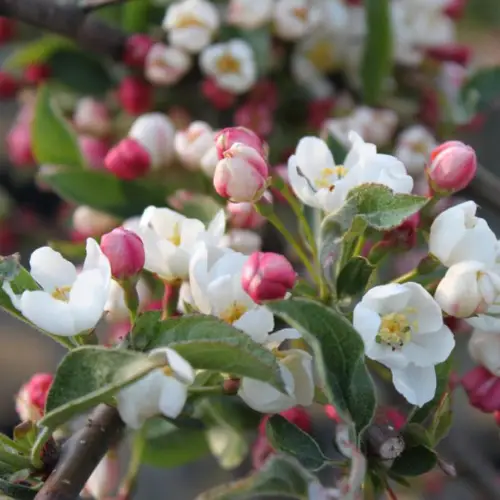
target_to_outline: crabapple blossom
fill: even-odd
[[[260,250],[262,246],[262,237],[254,231],[246,229],[231,229],[225,234],[221,240],[221,247],[226,247],[243,254],[248,255]]]
[[[429,132],[427,128],[421,125],[413,125],[402,132],[398,137],[395,150],[395,156],[402,161],[411,175],[416,176],[424,172],[425,167],[432,151],[437,145],[436,140],[433,135]]]
[[[106,232],[111,230],[119,224],[119,219],[104,212],[98,211],[86,205],[81,205],[73,212],[72,219],[72,223],[75,230],[86,237],[91,236],[100,236]]]
[[[213,145],[214,135],[212,128],[206,122],[200,121],[193,121],[186,130],[177,131],[174,140],[174,146],[178,157],[187,168],[195,170],[200,168],[202,159]]]
[[[151,48],[155,43],[153,39],[148,35],[140,33],[135,33],[128,37],[125,45],[123,57],[123,61],[127,66],[132,67],[143,68],[148,54]]]
[[[266,143],[253,131],[243,126],[239,126],[235,127],[229,127],[221,130],[215,134],[215,143],[219,159],[225,158],[225,153],[233,147],[237,143],[250,147],[256,150],[263,158],[267,158],[268,151]]]
[[[500,410],[500,378],[482,366],[478,366],[465,374],[460,381],[467,395],[470,405],[486,413],[491,413]]]
[[[156,415],[161,414],[170,418],[175,418],[181,413],[187,398],[188,387],[193,383],[195,375],[194,371],[190,364],[174,350],[168,347],[155,349],[149,353],[150,358],[165,359],[166,365],[162,368],[155,369],[143,378],[120,391],[117,396],[118,410],[123,421],[130,427],[138,430],[146,420]]]
[[[438,215],[431,225],[429,237],[429,250],[444,265],[448,267],[460,262],[470,260],[482,262],[489,266],[495,263],[497,239],[485,220],[476,216],[477,204],[472,201],[466,201],[450,208]]]
[[[53,374],[45,373],[37,373],[31,377],[31,379],[21,387],[16,397],[16,409],[21,421],[29,421],[36,422],[44,416],[46,399],[54,378]]]
[[[137,178],[145,176],[149,171],[151,166],[151,156],[147,149],[138,140],[128,137],[121,140],[119,143],[109,150],[104,160],[104,165],[106,169],[120,179],[129,180],[133,180]]]
[[[412,404],[422,406],[433,398],[436,390],[436,376],[434,366],[446,360],[455,346],[454,336],[444,323],[439,305],[420,284],[410,282],[403,284],[390,284],[377,286],[368,291],[354,310],[353,325],[363,339],[366,356],[383,364],[391,370],[395,388]]]
[[[237,26],[244,29],[256,29],[270,21],[273,14],[274,4],[274,0],[260,0],[258,3],[253,0],[230,0],[227,15],[227,20],[229,24]]]
[[[33,252],[30,259],[30,273],[40,286],[41,290],[25,291],[20,295],[16,295],[9,282],[4,281],[2,287],[9,297],[14,307],[20,311],[22,315],[37,327],[51,334],[62,336],[72,336],[86,332],[94,328],[103,314],[109,291],[111,279],[111,268],[108,260],[101,250],[95,240],[88,238],[86,245],[86,257],[82,271],[78,274],[74,265],[65,259],[60,254],[49,247],[41,247]]]
[[[311,30],[320,18],[320,11],[317,7],[313,5],[307,0],[277,0],[274,9],[274,25],[277,36],[285,40],[295,40],[302,37]]]
[[[176,83],[188,72],[191,67],[192,62],[188,54],[177,48],[159,43],[156,43],[149,51],[146,58],[144,72],[146,79],[154,85],[162,86],[163,85],[168,86]]]
[[[477,363],[486,368],[490,372],[498,377],[500,376],[500,330],[494,333],[488,332],[484,332],[480,330],[474,330],[469,340],[468,349],[472,359]]]
[[[111,118],[107,107],[104,103],[97,100],[92,97],[84,97],[78,101],[73,117],[73,121],[76,128],[81,134],[87,134],[99,137],[107,137],[111,131]]]
[[[233,203],[229,202],[226,207],[226,210],[228,214],[230,224],[233,228],[248,229],[257,229],[263,226],[266,222],[266,218],[257,212],[253,204],[249,202]]]

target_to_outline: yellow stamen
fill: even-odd
[[[71,286],[62,286],[64,287],[60,287],[56,288],[52,294],[52,297],[56,299],[64,302],[68,302],[69,300],[69,294],[71,290]]]
[[[216,62],[216,67],[219,73],[236,73],[240,72],[240,68],[241,66],[239,61],[229,53],[225,53],[218,58]]]
[[[428,155],[429,151],[427,146],[423,142],[419,141],[420,142],[416,142],[411,145],[411,150],[415,153],[424,155]]]
[[[174,376],[174,373],[171,367],[169,366],[164,366],[162,369],[163,373],[167,376],[171,376],[170,377]]]
[[[304,7],[300,7],[302,8],[293,8],[292,10],[292,14],[296,17],[303,22],[305,22],[307,21],[308,13],[308,9]]]
[[[321,170],[319,178],[316,179],[314,183],[317,188],[320,189],[324,188],[333,191],[334,187],[331,177],[336,175],[337,179],[343,178],[347,173],[347,169],[343,165],[339,165],[332,168],[330,167],[326,167]]]
[[[168,242],[169,241],[176,246],[179,246],[181,243],[181,238],[180,223],[176,222],[173,228],[172,235],[168,238]]]
[[[411,340],[411,336],[412,328],[406,315],[402,313],[391,313],[383,316],[382,319],[378,334],[376,338],[377,343],[384,344],[392,348],[392,352],[400,349]]]
[[[336,62],[334,46],[331,41],[324,39],[326,40],[321,40],[314,44],[311,48],[307,50],[305,54],[307,58],[314,66],[317,70],[323,73],[327,73],[336,68]]]
[[[204,28],[206,26],[202,21],[192,14],[186,13],[187,14],[181,15],[175,24],[175,28],[187,28],[200,27]]]
[[[243,305],[236,302],[233,302],[224,312],[220,314],[220,318],[227,323],[232,324],[243,316],[247,312],[247,308]]]

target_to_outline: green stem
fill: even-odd
[[[224,387],[221,385],[217,386],[197,386],[199,387],[193,386],[189,387],[188,392],[194,394],[223,394],[224,392]]]
[[[419,272],[417,268],[414,269],[404,274],[393,280],[392,279],[392,283],[402,284],[413,280],[419,276]]]
[[[359,236],[355,246],[353,250],[352,256],[360,256],[364,247],[366,242],[366,238],[364,234],[360,235],[362,236]]]
[[[131,33],[146,32],[148,27],[149,15],[149,0],[134,0],[126,3],[122,9],[122,28]]]
[[[139,307],[139,298],[136,286],[137,280],[135,279],[129,279],[118,282],[124,291],[125,298],[125,302],[129,311],[129,315],[132,328],[137,318]]]
[[[0,445],[7,447],[20,452],[23,453],[29,451],[29,448],[23,446],[11,439],[7,436],[3,434],[0,434]]]
[[[37,469],[42,469],[44,465],[41,458],[42,450],[44,446],[50,438],[52,434],[51,428],[44,427],[37,436],[36,440],[32,448],[31,453],[31,464]]]
[[[142,461],[142,457],[145,445],[145,440],[141,431],[138,431],[134,438],[130,460],[126,475],[121,484],[119,489],[118,498],[126,500],[130,498],[136,485],[138,475]]]

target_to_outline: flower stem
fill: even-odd
[[[418,269],[414,267],[414,269],[404,274],[393,280],[392,279],[392,283],[402,284],[413,280],[418,277],[419,273]]]
[[[193,386],[189,387],[188,392],[194,394],[223,394],[225,391],[223,386],[221,385],[217,385],[219,386],[197,386],[199,387]]]
[[[131,456],[127,472],[120,486],[117,498],[121,500],[126,500],[130,498],[136,485],[138,475],[142,461],[142,457],[145,445],[145,439],[142,432],[138,431],[134,437],[131,454]]]
[[[124,291],[125,298],[125,302],[129,311],[129,315],[132,328],[137,318],[139,307],[139,299],[137,290],[136,285],[136,279],[129,279],[118,282]]]
[[[352,255],[353,257],[358,256],[360,256],[362,252],[366,242],[366,238],[364,234],[360,235],[362,236],[359,236],[353,251]]]
[[[39,469],[43,468],[43,462],[41,458],[42,450],[44,446],[50,438],[52,434],[51,428],[44,427],[38,435],[34,444],[31,451],[31,463],[35,468]]]
[[[179,299],[180,289],[181,283],[170,283],[164,282],[165,290],[162,299],[162,312],[161,319],[165,320],[172,317],[176,314]]]

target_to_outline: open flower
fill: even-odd
[[[484,332],[480,330],[475,330],[471,336],[468,345],[468,349],[472,359],[493,374],[498,377],[500,376],[500,334],[500,327],[495,334],[488,332]]]
[[[190,263],[189,272],[190,286],[194,304],[201,313],[215,316],[248,334],[255,341],[259,343],[265,342],[269,333],[274,329],[274,323],[273,314],[263,306],[258,306],[243,289],[241,283],[241,276],[243,268],[248,256],[226,249],[214,248],[203,243],[198,245]]]
[[[411,404],[422,406],[433,398],[436,390],[436,378],[434,366],[446,360],[450,354],[455,344],[453,334],[443,322],[441,310],[430,294],[419,284],[414,283],[379,285],[365,294],[362,300],[354,309],[353,324],[364,340],[366,356],[383,364],[391,370],[395,387]]]
[[[22,314],[26,318],[36,326],[41,329],[52,334],[63,336],[72,336],[89,331],[94,328],[102,316],[108,296],[111,279],[111,271],[108,259],[104,256],[95,240],[88,238],[86,246],[86,257],[82,271],[78,274],[74,265],[62,257],[62,255],[49,247],[41,247],[33,252],[30,259],[30,273],[40,286],[42,290],[30,291],[25,291],[20,295],[15,294],[9,282],[4,281],[2,288],[9,296],[13,304]]]
[[[493,265],[495,261],[497,244],[497,239],[485,220],[476,216],[477,204],[472,201],[467,201],[443,211],[434,221],[430,229],[429,242],[429,249],[444,265],[449,267],[458,262],[471,260],[485,263],[487,265]]]
[[[191,66],[191,60],[188,54],[175,47],[167,46],[158,42],[150,49],[146,58],[144,72],[148,81],[155,85],[172,85],[178,82],[189,70]]]
[[[278,0],[275,5],[274,18],[274,24],[277,36],[286,40],[295,40],[302,37],[311,30],[314,25],[320,20],[320,12],[317,7],[311,6],[309,0]]]
[[[293,407],[297,405],[308,406],[312,405],[314,394],[314,386],[312,360],[312,356],[304,350],[294,349],[278,351],[280,344],[287,340],[300,338],[300,333],[294,329],[286,328],[267,336],[267,347],[273,351],[277,357],[282,378],[285,385],[286,394],[282,393],[272,386],[264,382],[246,377],[242,378],[238,394],[245,402],[249,406],[255,410],[264,413],[277,413]]]
[[[214,134],[210,125],[202,121],[193,121],[186,130],[177,131],[175,137],[174,144],[176,152],[179,158],[186,167],[192,170],[200,169],[202,159],[214,144]]]
[[[271,20],[274,4],[274,0],[260,0],[259,2],[255,2],[255,0],[230,0],[227,16],[228,23],[244,29],[255,29],[265,24]]]
[[[117,396],[118,404],[118,410],[123,421],[130,427],[134,429],[139,429],[146,420],[156,415],[161,414],[174,419],[181,413],[187,398],[188,387],[193,383],[195,375],[193,369],[189,363],[173,349],[167,348],[158,348],[149,353],[149,357],[164,357],[167,364],[162,368],[155,369],[143,378],[120,391]]]
[[[190,259],[196,243],[201,240],[215,246],[219,244],[224,233],[225,227],[225,217],[223,209],[218,213],[207,227],[197,219],[191,219],[167,208],[159,208],[151,206],[144,211],[138,233],[143,241],[146,255],[145,264],[146,269],[156,274],[165,281],[169,282],[187,279]]]
[[[200,65],[203,72],[209,76],[214,78],[218,87],[236,94],[240,94],[249,90],[255,84],[257,77],[257,71],[254,54],[249,44],[242,40],[236,38],[225,43],[217,43],[206,48],[202,53],[200,57]]]
[[[404,163],[408,171],[412,175],[418,175],[423,173],[432,151],[437,145],[435,138],[426,128],[420,125],[414,125],[404,130],[398,137],[395,152],[395,156]]]
[[[169,41],[173,45],[193,53],[197,53],[209,44],[214,33],[219,28],[219,17],[217,9],[210,1],[204,0],[184,0],[182,1],[173,3],[167,10],[162,26],[169,33]]]

